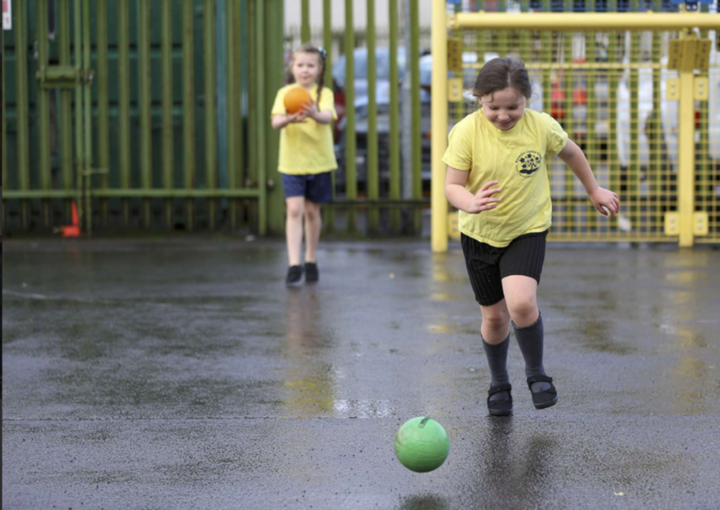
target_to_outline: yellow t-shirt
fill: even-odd
[[[299,123],[289,124],[281,130],[280,139],[279,162],[278,168],[281,173],[296,175],[316,174],[336,169],[337,163],[334,152],[332,124],[319,124],[315,120],[307,118],[305,123]],[[332,91],[328,88],[324,87],[322,91],[318,107],[318,111],[331,110],[333,120],[337,120],[337,114],[334,108],[334,99]],[[287,113],[284,104],[284,97],[287,92],[298,85],[292,84],[281,88],[278,92],[272,109],[271,116]],[[317,97],[317,84],[309,90],[312,99],[315,101]]]
[[[500,130],[487,120],[481,109],[469,115],[453,127],[449,135],[448,147],[441,161],[456,169],[470,172],[465,188],[474,194],[488,181],[497,180],[502,191],[494,196],[503,199],[496,208],[476,214],[459,213],[459,228],[462,233],[479,241],[497,247],[505,247],[521,235],[546,231],[551,225],[552,206],[547,166],[549,160],[563,149],[569,136],[549,114],[526,109],[522,118],[513,128],[507,131]]]

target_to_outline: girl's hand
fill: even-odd
[[[599,187],[594,192],[589,195],[590,199],[597,211],[606,216],[612,218],[619,212],[620,206],[619,198],[617,194],[609,190]]]
[[[502,188],[492,188],[490,187],[498,183],[498,181],[490,181],[482,186],[480,190],[475,194],[466,211],[471,214],[475,214],[492,209],[497,208],[497,203],[502,201],[502,198],[495,198],[493,195],[502,191]]]
[[[319,112],[316,103],[312,101],[309,101],[303,105],[299,113],[303,113],[304,117],[308,117],[314,120],[317,120],[317,115]]]
[[[302,110],[294,114],[288,114],[286,115],[287,121],[288,124],[301,123],[305,123],[306,113]]]

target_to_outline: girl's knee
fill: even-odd
[[[503,329],[508,327],[510,318],[509,314],[504,310],[491,310],[493,311],[483,310],[482,317],[483,323],[487,325],[487,327],[498,330]]]
[[[509,304],[510,315],[516,323],[520,322],[525,323],[530,319],[534,318],[538,313],[537,303],[533,295],[515,300],[512,304]]]
[[[302,204],[292,203],[287,204],[287,216],[293,219],[297,219],[302,217],[304,212],[304,208]]]
[[[311,221],[317,221],[320,217],[320,206],[316,204],[307,204],[304,211],[304,214],[307,219]]]

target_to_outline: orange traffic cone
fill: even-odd
[[[71,205],[71,213],[72,225],[66,226],[61,227],[60,230],[63,237],[80,237],[80,227],[78,211],[76,202],[73,201]]]

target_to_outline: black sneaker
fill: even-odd
[[[319,273],[318,268],[316,263],[308,262],[304,266],[305,276],[305,282],[310,283],[318,282],[319,278]]]
[[[295,265],[289,267],[286,279],[286,285],[291,286],[298,284],[301,281],[303,273],[302,267],[299,265]]]
[[[489,414],[492,416],[507,416],[512,415],[513,409],[513,404],[511,392],[511,384],[501,384],[497,386],[491,386],[488,392],[488,397],[487,402]],[[500,394],[500,398],[491,400],[491,397],[500,393],[505,393],[507,398],[501,398],[504,396]]]
[[[556,388],[552,383],[553,379],[545,374],[528,377],[527,382],[531,392],[533,403],[536,409],[544,409],[553,406],[557,403],[558,399]],[[539,382],[549,383],[549,387],[544,391],[533,392],[532,388],[532,384]]]

